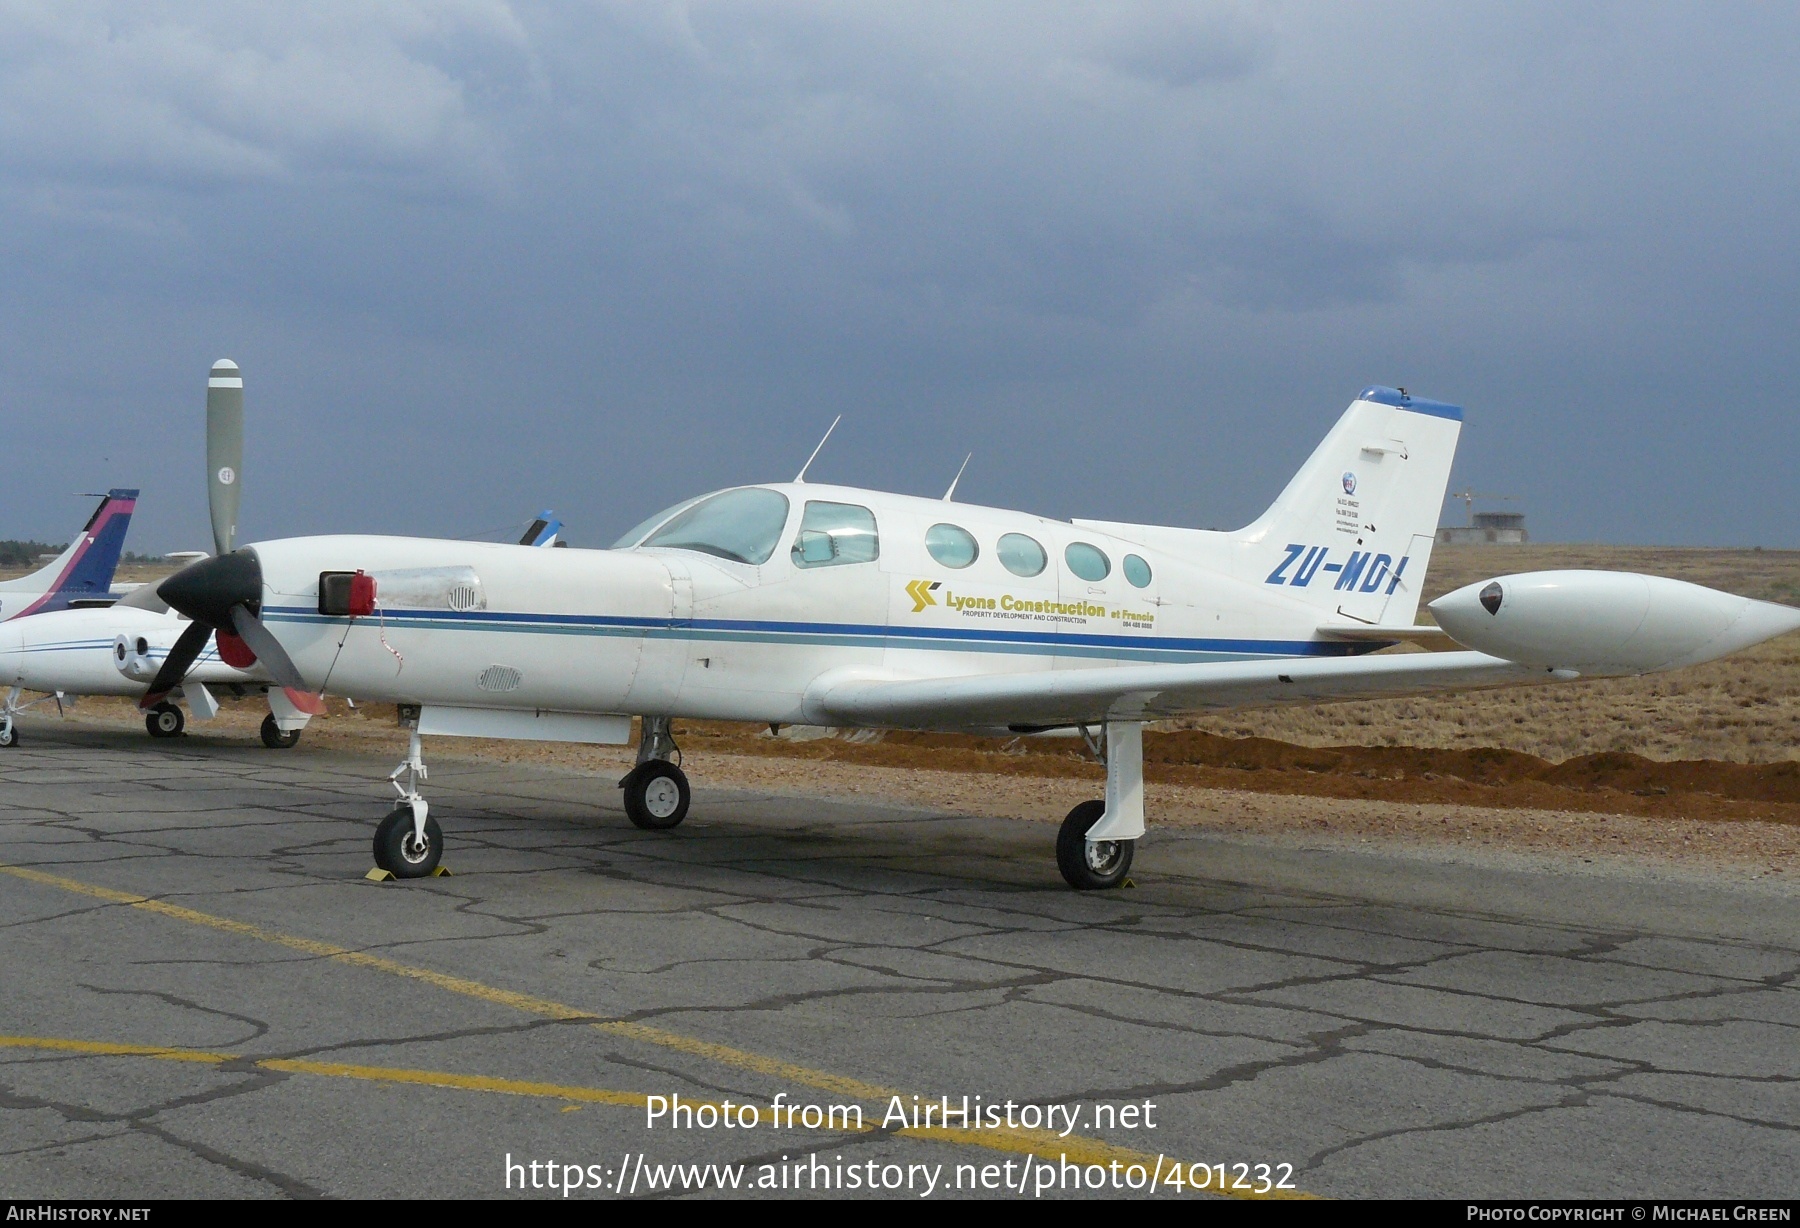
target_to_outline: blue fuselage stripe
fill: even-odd
[[[1358,655],[1384,646],[1373,642],[1142,637],[969,628],[924,627],[776,621],[648,619],[631,617],[469,611],[407,611],[383,615],[384,624],[396,628],[460,628],[473,630],[574,635],[629,636],[663,639],[850,647],[883,647],[1098,657],[1145,656],[1161,659],[1215,659],[1223,657],[1332,657]],[[306,607],[265,607],[264,618],[274,622],[348,626],[347,618],[320,615]]]

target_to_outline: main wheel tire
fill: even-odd
[[[185,717],[180,708],[165,702],[156,705],[147,712],[145,719],[147,731],[153,738],[174,738],[182,735],[185,727]]]
[[[301,730],[284,731],[280,729],[272,712],[264,718],[259,731],[263,744],[270,749],[281,749],[290,748],[299,742]]]
[[[1135,844],[1134,840],[1088,842],[1086,835],[1105,813],[1104,801],[1083,802],[1072,809],[1061,825],[1056,846],[1058,867],[1068,884],[1078,890],[1109,889],[1124,883],[1131,865]]]
[[[384,818],[378,826],[373,839],[373,856],[378,867],[401,879],[428,877],[437,867],[442,855],[443,841],[441,830],[435,819],[428,816],[425,823],[425,844],[421,847],[415,840],[412,806],[402,804]]]
[[[0,725],[0,748],[9,748],[17,745],[19,741],[19,733],[15,725]]]
[[[631,822],[639,828],[649,830],[668,830],[680,824],[688,812],[691,796],[690,784],[680,768],[668,761],[654,760],[636,767],[622,782],[625,810]]]

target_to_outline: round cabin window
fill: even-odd
[[[925,540],[927,549],[933,559],[947,568],[958,569],[967,567],[975,561],[979,553],[978,545],[973,535],[958,526],[946,523],[932,525],[927,531]]]
[[[1077,577],[1090,582],[1097,582],[1105,579],[1110,572],[1110,561],[1104,553],[1090,544],[1077,542],[1069,545],[1065,551],[1065,560],[1070,569]]]
[[[1037,541],[1023,534],[1009,533],[1000,537],[997,544],[997,556],[1004,567],[1017,576],[1029,578],[1041,574],[1047,565],[1047,553]]]

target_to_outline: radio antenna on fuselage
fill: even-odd
[[[842,418],[840,413],[834,420],[808,458],[794,480],[794,484],[803,484],[805,474],[813,461],[820,452]]]
[[[952,501],[955,490],[972,456],[972,452],[966,456],[964,461],[958,470],[941,501],[948,502]]]

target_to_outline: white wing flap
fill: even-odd
[[[908,680],[828,679],[808,698],[807,709],[819,723],[942,729],[1093,724],[1109,719],[1154,720],[1214,710],[1406,695],[1559,680],[1546,671],[1470,651],[1338,658],[1105,667],[1026,674],[993,674]]]

